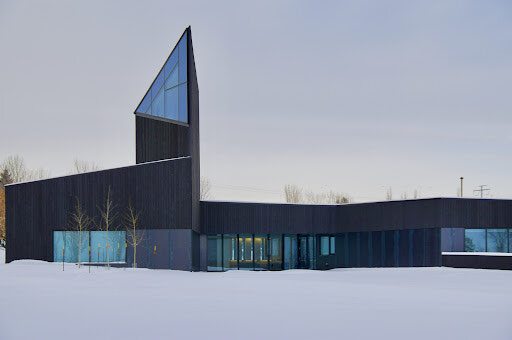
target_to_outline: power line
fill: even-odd
[[[479,185],[478,187],[481,189],[477,189],[473,190],[474,194],[476,192],[480,192],[480,198],[483,198],[483,195],[485,191],[490,191],[490,188],[484,188],[489,186],[488,185]]]

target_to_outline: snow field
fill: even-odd
[[[294,270],[278,272],[256,272],[196,273],[164,270],[92,268],[89,275],[88,268],[67,264],[63,273],[62,264],[26,260],[0,266],[0,326],[2,339],[111,339],[115,338],[136,339],[364,339],[512,339],[512,272],[504,271],[440,268],[405,268],[339,269],[327,271]]]

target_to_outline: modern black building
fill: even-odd
[[[6,186],[7,262],[22,259],[77,262],[76,232],[66,230],[77,198],[88,213],[94,216],[104,203],[109,191],[120,217],[129,203],[141,212],[139,223],[143,240],[137,251],[137,263],[139,267],[188,270],[219,271],[234,269],[246,270],[323,269],[346,267],[402,267],[447,265],[509,268],[512,262],[497,255],[499,264],[487,256],[480,265],[472,256],[442,255],[442,251],[461,252],[465,251],[507,253],[512,251],[512,200],[440,198],[334,205],[249,203],[200,201],[199,116],[199,94],[190,26],[183,34],[135,111],[136,141],[136,165]],[[92,263],[105,263],[107,256],[110,261],[131,266],[134,253],[128,243],[125,229],[107,232],[94,227],[84,234],[80,257]]]

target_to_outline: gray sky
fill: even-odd
[[[465,196],[473,196],[472,190],[479,184],[490,184],[492,197],[512,198],[512,91],[512,3],[508,1],[228,1],[0,1],[0,160],[13,153],[23,156],[30,167],[45,167],[54,177],[69,172],[74,158],[96,162],[106,169],[134,163],[135,134],[133,112],[184,29],[191,24],[200,92],[201,146],[201,172],[213,182],[215,200],[281,201],[283,184],[292,183],[317,191],[332,189],[348,193],[358,201],[383,200],[387,188],[392,186],[395,197],[418,190],[423,197],[456,195],[460,175],[465,177]]]

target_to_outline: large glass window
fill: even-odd
[[[96,263],[106,263],[126,262],[126,249],[125,245],[126,241],[126,231],[111,231],[107,232],[103,231],[90,231],[91,249],[91,262]]]
[[[187,81],[187,32],[185,32],[158,75],[140,104],[136,109],[136,113],[148,114],[188,123]]]
[[[89,262],[89,246],[91,246],[91,255],[90,262],[97,263],[106,263],[108,261],[112,263],[120,262],[124,263],[126,260],[126,235],[125,231],[109,231],[111,232],[93,231],[82,232],[74,231],[54,231],[54,261],[60,262],[64,259],[65,262]]]
[[[236,234],[224,234],[223,237],[223,266],[224,270],[238,269],[238,239]]]
[[[253,247],[253,243],[252,234],[247,235],[239,235],[238,247],[239,251],[238,254],[239,254],[238,258],[239,262],[239,269],[244,270],[253,270],[253,262],[254,256]]]
[[[508,252],[508,236],[507,229],[487,229],[487,252]]]
[[[261,235],[257,234],[254,237],[254,266],[255,270],[261,270],[268,269],[268,235],[264,234]]]
[[[282,235],[278,234],[273,234],[269,236],[269,270],[281,270],[282,268],[283,255],[282,254]]]
[[[223,271],[222,258],[222,237],[221,233],[216,235],[207,235],[207,271]]]
[[[298,250],[298,242],[297,235],[285,235],[284,238],[284,269],[298,269],[298,261],[299,257]]]
[[[330,250],[329,248],[330,244],[330,240],[329,236],[321,236],[320,239],[320,254],[323,256],[329,255],[330,254]]]
[[[465,229],[465,252],[486,252],[486,229]]]

